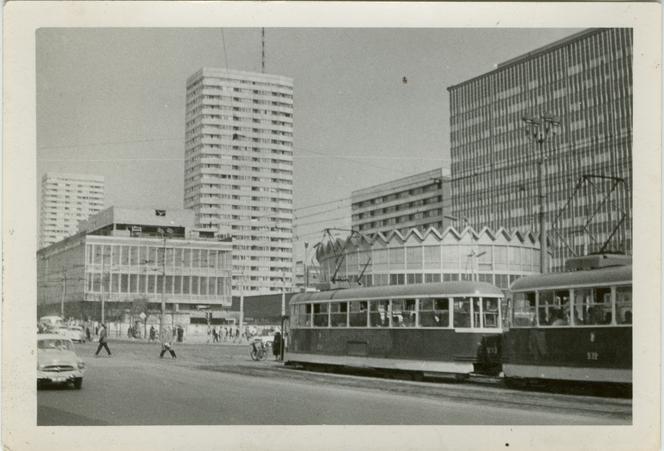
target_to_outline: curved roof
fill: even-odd
[[[632,265],[626,265],[624,266],[612,267],[590,270],[560,273],[555,273],[522,277],[514,282],[510,288],[512,292],[542,289],[567,288],[577,286],[589,286],[605,284],[631,284],[632,280]]]
[[[363,287],[317,292],[302,293],[291,297],[290,304],[297,303],[336,300],[352,300],[385,299],[392,297],[413,296],[413,297],[442,295],[447,296],[485,295],[496,296],[503,296],[502,290],[486,282],[454,281],[452,282],[406,285],[400,285],[369,287]]]

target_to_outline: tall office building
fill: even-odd
[[[352,229],[366,235],[381,232],[385,234],[393,230],[398,230],[403,234],[414,228],[424,232],[432,227],[442,232],[444,228],[451,224],[451,219],[449,208],[449,176],[444,174],[443,168],[439,168],[355,191],[351,193],[352,211]]]
[[[184,207],[194,209],[197,227],[231,237],[233,242],[233,294],[258,294],[281,290],[292,286],[293,276],[293,79],[281,76],[221,69],[203,68],[187,79],[185,144]]]
[[[104,180],[102,176],[75,174],[65,174],[47,173],[42,177],[41,188],[40,225],[40,236],[39,247],[42,248],[62,240],[77,233],[79,222],[102,210],[104,206]]]
[[[448,88],[450,95],[451,127],[452,215],[466,218],[473,227],[504,228],[523,231],[538,231],[538,159],[544,158],[544,210],[552,256],[549,269],[561,270],[566,257],[600,251],[632,252],[632,29],[589,29],[498,65],[494,70]],[[526,133],[534,127],[524,116],[538,117],[555,115],[560,124],[540,144]]]

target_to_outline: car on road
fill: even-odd
[[[62,327],[55,330],[54,332],[58,334],[68,338],[76,343],[82,343],[86,341],[86,337],[85,332],[81,326],[71,326],[67,327]]]
[[[46,384],[73,384],[74,388],[81,389],[83,380],[83,376],[85,369],[85,364],[81,358],[76,355],[73,344],[71,340],[59,334],[38,334],[37,339],[37,383],[38,387]]]

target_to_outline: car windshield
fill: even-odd
[[[55,349],[56,350],[72,350],[72,345],[69,340],[53,339],[43,339],[38,341],[38,349],[51,350]]]

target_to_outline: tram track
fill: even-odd
[[[422,382],[354,374],[321,372],[285,367],[280,364],[266,364],[256,365],[204,365],[196,367],[202,370],[238,374],[247,376],[279,379],[284,378],[293,379],[312,384],[333,384],[345,387],[366,389],[427,398],[435,397],[441,400],[482,405],[489,403],[493,405],[524,410],[548,410],[554,412],[584,415],[602,416],[608,419],[620,419],[630,423],[632,419],[632,399],[626,399],[579,395],[507,388],[497,379],[491,383],[485,380],[481,382],[471,380],[467,382]]]

